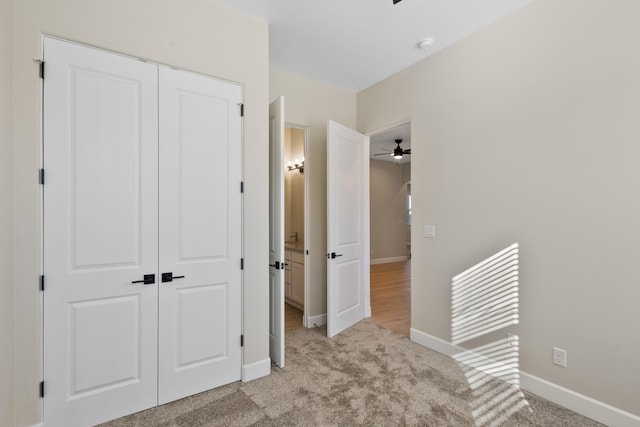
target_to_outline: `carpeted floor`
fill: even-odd
[[[368,318],[332,339],[326,339],[326,329],[300,329],[286,334],[286,365],[284,369],[273,366],[271,375],[248,383],[235,383],[104,424],[109,427],[132,426],[344,426],[499,426],[600,426],[601,424],[487,376],[481,388],[472,391],[467,381],[469,374],[468,368],[462,368],[452,359],[411,342],[405,337],[377,325]],[[475,380],[484,376],[479,373]]]

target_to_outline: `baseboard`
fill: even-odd
[[[587,417],[607,425],[619,427],[640,427],[640,416],[628,412],[563,387],[520,370],[520,387],[525,390]],[[425,347],[451,357],[466,350],[449,342],[415,329],[410,328],[410,340]]]
[[[296,302],[285,297],[285,303],[290,305],[302,311],[304,311],[304,307],[303,305]]]
[[[260,361],[245,365],[242,366],[241,375],[241,381],[246,382],[254,380],[269,375],[271,371],[271,359],[267,358]]]
[[[401,256],[399,257],[384,258],[376,259],[371,259],[370,261],[370,265],[377,264],[391,263],[396,262],[400,262],[407,261],[408,257],[406,256]]]
[[[640,426],[640,416],[633,414],[597,400],[565,388],[525,372],[521,372],[520,377],[521,387],[525,390],[572,410],[589,418],[593,419],[606,425],[620,427],[636,427]]]
[[[308,316],[307,318],[307,322],[306,324],[308,328],[312,328],[319,327],[323,326],[327,324],[327,318],[326,313],[324,314],[313,316]]]
[[[40,422],[42,423],[35,424],[30,426],[31,427],[44,427],[44,423]]]

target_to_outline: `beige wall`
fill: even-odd
[[[284,169],[285,173],[284,174],[284,235],[283,237],[285,242],[287,241],[291,232],[291,175]],[[287,165],[291,158],[291,127],[285,126],[284,131],[284,151],[283,155],[284,159],[284,164]]]
[[[407,239],[407,218],[408,214],[407,205],[407,184],[404,178],[404,171],[409,164],[397,164],[393,162],[378,160],[370,160],[370,238],[371,262],[392,258],[408,256]]]
[[[297,233],[299,242],[304,242],[305,233],[304,212],[304,206],[305,196],[304,192],[305,180],[305,175],[295,171],[293,172],[286,172],[290,179],[291,185],[291,192],[290,233],[284,236],[286,241],[293,240],[288,237],[295,232]],[[304,129],[296,128],[291,128],[291,158],[294,163],[296,159],[301,160],[304,158]]]
[[[36,284],[40,269],[40,189],[36,179],[40,161],[40,83],[34,58],[41,58],[41,34],[48,34],[186,69],[196,71],[242,83],[244,87],[245,112],[244,127],[244,174],[245,178],[244,217],[244,248],[245,260],[243,301],[245,345],[242,360],[245,365],[268,359],[268,165],[264,160],[268,155],[268,27],[266,23],[208,0],[152,0],[93,2],[81,0],[14,0],[14,97],[13,112],[15,221],[14,270],[16,358],[15,380],[16,410],[16,424],[22,426],[36,423],[41,419],[38,386],[41,376],[41,320],[40,297]],[[2,199],[8,195],[3,187]]]
[[[13,397],[14,369],[13,275],[12,270],[13,217],[12,164],[13,151],[12,146],[12,115],[11,111],[12,95],[12,9],[12,0],[0,0],[0,7],[0,349],[0,426],[12,426],[14,422],[14,401]]]
[[[284,178],[285,188],[285,222],[284,241],[287,242],[295,240],[292,236],[295,231],[298,236],[298,242],[303,244],[305,235],[304,218],[304,204],[305,196],[304,191],[305,175],[297,170],[291,171],[285,170]],[[295,164],[295,160],[302,161],[304,158],[304,129],[298,128],[287,127],[285,129],[285,148],[284,152],[285,166],[289,163]]]
[[[297,76],[271,67],[270,72],[269,98],[272,100],[281,95],[285,96],[285,122],[308,127],[308,147],[305,160],[305,178],[308,182],[310,204],[307,243],[310,253],[305,267],[310,269],[308,276],[311,280],[308,285],[310,306],[305,308],[305,314],[310,317],[326,313],[326,157],[326,128],[327,120],[331,119],[347,126],[355,128],[356,122],[356,94],[335,88],[322,83]]]
[[[640,2],[629,0],[611,2],[575,0],[536,0],[515,13],[402,72],[358,94],[358,129],[364,131],[379,129],[404,117],[411,117],[412,131],[413,256],[412,277],[412,327],[445,340],[450,340],[450,289],[451,277],[514,242],[520,243],[520,324],[510,329],[520,335],[521,370],[640,416],[640,342],[638,338],[640,287],[637,283],[637,265],[640,258],[640,203],[638,188],[640,181],[640,58],[638,54]],[[561,368],[551,364],[552,345],[568,351],[568,368]],[[423,224],[436,224],[436,238],[427,240],[419,234]]]

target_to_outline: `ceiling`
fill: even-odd
[[[380,160],[392,162],[400,164],[411,162],[411,155],[403,155],[403,158],[398,160],[394,158],[391,154],[396,147],[395,139],[402,139],[400,146],[403,150],[411,149],[411,143],[410,124],[408,123],[390,129],[378,134],[370,136],[370,158],[374,160]]]
[[[531,0],[404,0],[395,5],[390,0],[217,0],[231,7],[264,19],[269,22],[269,44],[270,66],[354,92],[360,91],[421,60],[530,2]],[[432,46],[426,51],[417,48],[418,41],[428,37],[434,39]]]

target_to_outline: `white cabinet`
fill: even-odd
[[[292,305],[302,309],[304,308],[304,283],[305,279],[304,268],[304,254],[302,250],[294,249],[285,249],[285,263],[287,264],[285,267],[285,300]]]

